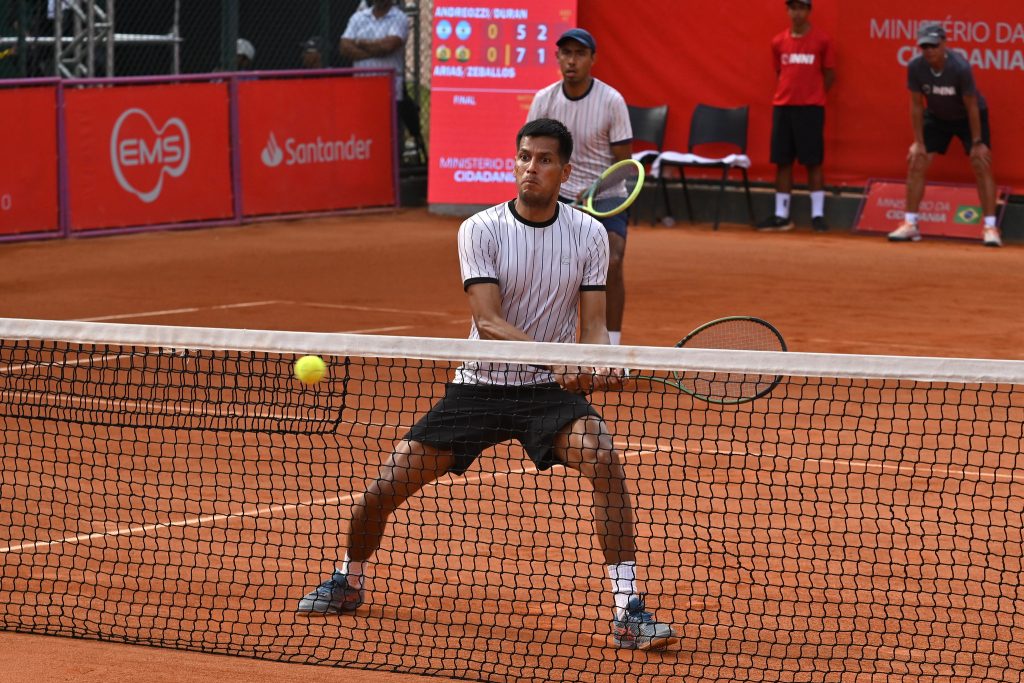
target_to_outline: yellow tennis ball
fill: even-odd
[[[297,379],[304,384],[311,385],[320,381],[326,375],[326,364],[319,356],[308,355],[300,358],[294,363],[294,373]]]

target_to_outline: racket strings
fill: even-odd
[[[631,195],[639,183],[640,175],[638,168],[633,165],[626,165],[607,174],[595,187],[592,195],[594,199],[604,199],[619,198],[624,200]]]
[[[741,319],[737,318],[706,326],[687,338],[679,345],[691,348],[722,350],[785,351],[785,345],[775,330],[755,319]],[[675,373],[675,381],[688,387],[698,395],[714,401],[732,402],[761,396],[768,393],[778,382],[780,378],[774,375],[749,374],[728,372],[696,371]]]

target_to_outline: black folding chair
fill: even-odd
[[[653,107],[639,107],[631,105],[627,105],[634,141],[646,142],[655,146],[655,150],[645,150],[641,152],[634,153],[633,157],[649,170],[650,166],[662,151],[667,121],[668,105],[664,105]],[[652,204],[651,222],[653,224],[657,216],[657,195]]]
[[[685,172],[687,167],[711,168],[722,168],[722,174],[715,206],[714,229],[719,229],[721,202],[729,172],[734,168],[740,169],[742,176],[749,215],[752,223],[754,215],[747,168],[743,163],[750,164],[746,156],[749,110],[747,106],[732,108],[721,108],[699,103],[692,114],[688,145],[688,155],[694,155],[697,147],[710,144],[729,145],[736,148],[739,158],[734,155],[723,157],[677,160],[666,159],[664,155],[659,158],[659,178],[663,199],[670,215],[672,214],[665,176],[665,168],[678,168],[686,202],[688,219],[693,222],[692,205]]]

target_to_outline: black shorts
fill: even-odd
[[[771,143],[771,163],[778,165],[790,165],[796,160],[806,167],[814,167],[822,165],[824,158],[824,132],[825,108],[821,106],[775,106],[773,110],[773,121]]]
[[[969,119],[950,121],[939,119],[931,115],[929,111],[925,110],[923,131],[926,151],[930,153],[945,154],[953,137],[960,139],[966,153],[971,153],[972,141]],[[982,141],[991,148],[988,108],[980,110],[981,132]]]
[[[449,383],[443,397],[402,438],[454,453],[455,464],[450,471],[462,475],[485,448],[513,439],[520,442],[540,471],[562,462],[553,453],[554,438],[564,426],[584,416],[600,417],[584,396],[567,391],[556,384],[517,386],[474,385]]]

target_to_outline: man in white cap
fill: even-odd
[[[923,52],[908,64],[908,85],[911,95],[911,116],[914,138],[908,153],[908,171],[905,221],[887,237],[893,242],[916,242],[922,238],[918,225],[918,211],[925,191],[926,171],[936,154],[945,154],[953,138],[959,139],[968,155],[976,178],[983,215],[984,224],[982,237],[984,246],[999,247],[1003,243],[996,222],[996,186],[992,171],[988,109],[984,98],[976,87],[970,64],[962,55],[945,48],[946,32],[941,24],[922,24],[918,30],[918,45]]]
[[[243,38],[238,38],[236,46],[236,66],[237,70],[248,70],[252,68],[253,63],[255,56],[255,48],[251,42]]]

